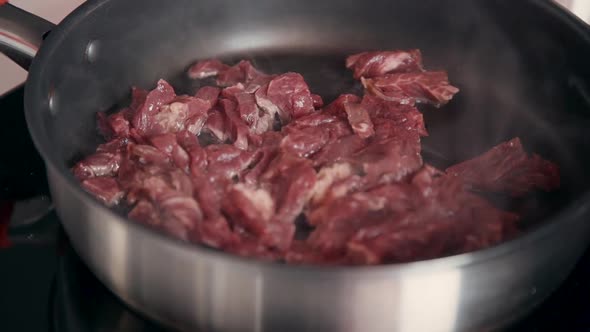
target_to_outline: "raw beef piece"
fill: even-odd
[[[260,77],[266,77],[267,75],[257,70],[250,62],[251,61],[243,60],[237,64],[233,66],[223,70],[218,73],[217,78],[217,85],[225,87],[234,85],[240,83],[242,83],[246,85],[252,81]]]
[[[361,79],[364,87],[370,93],[378,97],[388,101],[394,101],[403,104],[413,105],[415,103],[428,103],[438,107],[443,105],[450,101],[455,94],[459,92],[459,89],[449,84],[447,73],[442,71],[438,72],[425,72],[413,73],[391,74],[370,79]]]
[[[404,105],[394,102],[386,101],[374,96],[366,95],[362,99],[361,106],[367,110],[375,128],[377,138],[387,138],[392,137],[404,131],[414,131],[423,137],[428,135],[425,125],[423,115],[416,107],[409,105]]]
[[[195,93],[194,97],[203,101],[206,102],[207,108],[207,109],[211,109],[212,108],[217,104],[218,98],[221,92],[221,89],[217,87],[209,86],[203,86]]]
[[[154,204],[147,200],[139,200],[133,208],[128,214],[128,217],[131,219],[141,223],[153,226],[157,226],[161,224],[160,216],[158,209],[154,205]]]
[[[262,235],[265,231],[273,216],[275,211],[275,204],[268,191],[262,188],[256,189],[240,183],[231,187],[227,192],[223,200],[222,207],[225,214],[236,224],[253,234],[258,235]]]
[[[312,157],[315,167],[320,167],[330,163],[349,160],[350,157],[360,150],[367,146],[367,142],[363,139],[356,135],[350,135],[339,138],[328,144],[321,150]]]
[[[273,117],[278,114],[283,124],[288,123],[291,119],[300,117],[314,112],[314,103],[309,88],[301,75],[296,73],[288,73],[277,76],[266,85],[259,88],[255,93],[257,105]]]
[[[327,114],[324,112],[317,112],[297,119],[290,123],[286,128],[290,128],[294,127],[298,128],[309,127],[314,127],[326,124],[336,122],[341,120],[335,116]]]
[[[220,102],[221,107],[226,116],[227,120],[226,124],[228,125],[230,141],[238,148],[242,150],[248,150],[248,140],[249,128],[240,116],[239,112],[238,112],[236,103],[228,99],[221,99]]]
[[[176,166],[182,170],[187,173],[189,172],[190,161],[190,157],[188,153],[179,145],[177,139],[177,135],[170,133],[162,135],[151,137],[150,141],[152,145],[172,159]]]
[[[344,103],[344,109],[347,115],[348,120],[353,130],[360,138],[367,139],[375,134],[373,124],[366,109],[362,104],[352,103]]]
[[[223,216],[220,215],[214,218],[209,218],[204,220],[196,225],[196,233],[194,237],[194,241],[208,246],[213,248],[224,249],[230,247],[237,241],[237,237],[232,232],[227,221]]]
[[[317,180],[314,186],[311,199],[311,203],[314,205],[320,204],[324,199],[328,191],[333,184],[339,181],[347,178],[351,176],[354,171],[352,167],[349,163],[344,162],[342,163],[337,163],[321,168],[317,175]]]
[[[559,167],[555,164],[546,160],[535,154],[529,156],[524,149],[519,138],[515,138],[500,144],[482,155],[455,165],[445,170],[448,174],[461,178],[468,186],[478,191],[499,192],[507,193],[513,196],[522,196],[535,189],[550,191],[558,188],[560,184]]]
[[[226,117],[222,111],[218,109],[213,109],[208,112],[207,119],[201,131],[201,134],[205,134],[211,139],[218,143],[225,143],[229,139],[230,135]]]
[[[182,96],[177,98],[169,104],[160,106],[160,111],[153,116],[153,120],[148,127],[144,130],[144,134],[150,136],[155,135],[159,135],[167,133],[174,133],[182,130],[186,128],[195,134],[199,133],[208,115],[208,111],[212,102],[197,98],[186,96]]]
[[[408,204],[409,208],[390,215],[379,223],[360,227],[347,244],[347,251],[350,258],[358,264],[373,264],[409,261],[419,259],[426,259],[463,252],[475,248],[484,248],[496,244],[502,240],[506,228],[512,228],[518,217],[513,214],[498,210],[482,198],[463,190],[462,183],[455,178],[442,175],[438,172],[426,167],[415,176],[420,180],[413,181],[414,186],[406,189],[411,195],[404,202]]]
[[[252,134],[258,135],[273,129],[274,118],[269,114],[261,110],[258,106],[254,94],[245,92],[236,94],[235,97],[238,104],[238,110],[241,118],[248,126]]]
[[[203,60],[197,62],[190,67],[188,71],[188,76],[193,79],[203,79],[209,77],[217,76],[219,72],[226,70],[230,67],[226,65],[220,61],[215,59],[209,59]]]
[[[259,178],[262,173],[265,172],[268,167],[278,154],[280,141],[282,137],[279,133],[273,132],[267,132],[262,137],[262,141],[256,154],[254,161],[245,173],[243,178],[245,183],[251,185],[259,184]]]
[[[199,206],[193,198],[186,196],[180,196],[172,192],[168,192],[168,196],[157,202],[151,202],[147,200],[140,200],[128,214],[129,218],[149,225],[154,226],[175,237],[188,242],[191,238],[191,234],[202,217]]]
[[[259,241],[266,246],[276,251],[283,253],[287,251],[291,245],[295,234],[296,228],[295,224],[284,223],[276,220],[269,224],[266,228],[264,234],[262,234]]]
[[[185,130],[180,132],[176,135],[178,144],[187,152],[189,161],[188,160],[190,172],[193,176],[200,176],[205,170],[207,166],[207,155],[204,149],[200,145],[196,136],[189,132]]]
[[[319,204],[328,204],[333,201],[340,198],[350,194],[356,192],[369,189],[375,185],[374,183],[371,183],[370,179],[365,176],[363,176],[356,174],[354,174],[348,177],[334,181],[328,188],[324,194],[322,200]]]
[[[210,177],[205,174],[201,174],[197,176],[192,176],[192,180],[194,189],[194,196],[202,207],[203,213],[206,219],[215,219],[221,217],[221,207],[222,199],[227,189],[232,183],[232,181],[224,178],[214,177]]]
[[[136,161],[140,164],[146,165],[150,164],[161,165],[169,165],[170,160],[166,154],[160,151],[156,148],[150,145],[133,144],[128,146],[128,154],[127,158]]]
[[[118,204],[121,199],[125,193],[121,189],[115,178],[111,177],[94,177],[82,181],[82,187],[87,191],[103,202],[108,206],[112,206]]]
[[[233,145],[225,144],[220,144],[218,145],[210,145],[205,148],[207,156],[207,171],[210,176],[230,180],[235,177],[239,177],[256,159],[256,152],[244,151],[239,149]]]
[[[422,61],[422,56],[420,50],[415,49],[406,51],[400,50],[392,51],[365,52],[349,56],[346,60],[346,67],[354,71],[354,78],[367,77],[367,78],[381,76],[389,73],[396,72],[414,72],[423,70]]]
[[[129,121],[125,118],[124,113],[120,112],[112,114],[107,116],[104,112],[97,112],[97,121],[99,129],[102,135],[106,139],[119,138],[124,137],[128,137],[129,135],[130,126]]]
[[[422,158],[420,152],[421,148],[419,139],[417,136],[413,139],[397,138],[391,138],[384,141],[373,143],[357,153],[350,159],[350,162],[362,169],[368,178],[374,181],[385,182],[396,181],[400,181],[407,175],[411,174],[422,166]]]
[[[97,147],[96,152],[121,153],[126,150],[126,146],[130,143],[130,139],[126,138],[116,138],[106,143],[101,144]]]
[[[357,103],[361,102],[361,98],[359,96],[350,94],[342,94],[332,102],[326,106],[323,110],[326,113],[333,115],[346,116],[344,108],[344,103]]]
[[[245,93],[245,88],[243,84],[242,83],[238,83],[236,84],[222,89],[220,94],[222,99],[223,98],[230,99],[233,101],[237,101],[236,97],[238,94]]]
[[[137,111],[145,102],[148,95],[149,91],[136,87],[132,87],[131,92],[131,97],[132,99],[129,108],[130,112],[123,112],[126,116],[130,116],[125,118],[130,121],[133,119],[133,112]]]
[[[283,133],[285,136],[281,139],[280,148],[282,151],[306,158],[312,155],[321,149],[329,141],[329,133],[321,126],[297,128],[296,126],[291,127],[287,127],[283,129]]]
[[[267,189],[268,187],[276,204],[276,211],[273,220],[285,223],[293,223],[295,219],[301,212],[311,197],[316,180],[316,174],[309,160],[296,157],[290,154],[284,153],[280,153],[270,164],[265,173],[261,175],[260,180]]]
[[[85,158],[85,159],[77,163],[72,169],[75,176],[80,180],[82,180],[95,177],[110,176],[116,175],[121,161],[121,154],[117,152],[113,153],[109,152],[99,152]]]
[[[324,106],[324,102],[321,96],[316,94],[312,94],[311,96],[313,101],[313,105],[316,110],[319,109],[320,109]]]
[[[167,82],[163,80],[159,80],[155,89],[148,93],[143,103],[134,114],[132,122],[134,128],[141,134],[145,134],[151,127],[154,121],[154,117],[159,111],[161,106],[172,102],[176,96],[173,87]]]

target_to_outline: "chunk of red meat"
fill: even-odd
[[[237,64],[233,66],[223,70],[218,73],[217,80],[217,84],[220,86],[230,86],[234,85],[238,83],[249,83],[257,78],[266,76],[267,75],[259,71],[252,65],[250,61],[242,60]]]
[[[344,162],[342,163],[335,163],[331,165],[327,166],[321,168],[317,175],[317,179],[312,192],[311,203],[314,205],[321,203],[324,199],[330,187],[335,183],[339,181],[347,178],[353,175],[354,170],[349,163]]]
[[[137,111],[145,102],[149,92],[146,90],[136,87],[132,87],[131,92],[131,97],[132,99],[130,104],[129,109],[133,112]],[[132,121],[133,117],[132,116],[125,118],[129,121]],[[131,113],[126,113],[126,115],[134,115]]]
[[[317,204],[328,204],[333,201],[340,198],[355,192],[366,190],[370,188],[375,185],[366,177],[361,176],[357,174],[354,174],[348,177],[334,181],[328,188],[323,196],[321,203]]]
[[[245,173],[243,178],[244,182],[250,185],[258,184],[259,178],[263,172],[265,172],[269,165],[274,160],[278,153],[278,144],[281,138],[280,134],[275,132],[269,132],[265,134],[273,134],[271,135],[263,135],[263,141],[264,141],[264,137],[276,137],[274,141],[270,142],[264,142],[261,145],[255,156],[254,161],[249,168]]]
[[[350,135],[339,138],[328,144],[312,157],[314,162],[314,166],[319,167],[330,163],[348,160],[348,158],[360,150],[367,146],[367,142],[358,136],[356,135]]]
[[[284,124],[289,122],[292,118],[297,118],[315,112],[313,100],[309,88],[301,75],[296,73],[287,73],[278,76],[271,80],[268,84],[258,89],[255,94],[257,105],[273,117],[278,114],[281,120]]]
[[[316,174],[309,160],[298,158],[290,154],[282,153],[273,160],[264,174],[262,174],[261,179],[270,190],[276,203],[276,212],[274,218],[277,222],[292,223],[301,212],[311,197],[316,180]]]
[[[176,166],[182,170],[188,173],[189,168],[190,160],[189,154],[179,145],[177,139],[177,135],[171,133],[152,137],[151,136],[150,141],[152,145],[172,159]]]
[[[89,178],[82,181],[82,186],[83,188],[101,201],[108,206],[112,206],[118,204],[121,199],[124,195],[124,191],[120,187],[118,183],[115,178],[111,177],[96,177],[92,178]]]
[[[268,224],[260,238],[260,243],[264,244],[264,245],[280,252],[286,252],[291,245],[296,231],[296,226],[292,224],[275,221]]]
[[[373,143],[357,153],[351,158],[350,162],[362,169],[366,176],[377,181],[382,181],[386,182],[393,181],[400,181],[407,175],[411,174],[422,166],[422,158],[420,152],[421,148],[419,138],[417,135],[413,138],[393,138],[383,141]]]
[[[144,165],[150,164],[163,165],[168,165],[170,160],[166,154],[160,151],[156,148],[152,146],[148,145],[133,144],[128,146],[129,159],[135,160]]]
[[[368,77],[366,78],[381,76],[394,72],[410,72],[423,71],[421,50],[415,49],[413,50],[406,50],[366,52],[360,53],[350,56],[346,60],[346,67],[354,71],[354,78]]]
[[[199,205],[195,199],[191,196],[187,196],[178,192],[169,192],[166,197],[161,199],[158,203],[166,219],[177,221],[179,222],[188,229],[193,229],[196,223],[202,220],[203,216]]]
[[[201,175],[205,171],[207,164],[207,155],[204,149],[200,145],[198,141],[197,137],[188,131],[182,131],[177,134],[177,141],[180,146],[188,153],[189,163],[189,167],[192,175],[195,176]]]
[[[131,219],[157,227],[169,234],[184,241],[188,241],[192,231],[201,220],[202,216],[200,208],[197,202],[191,196],[185,196],[173,191],[167,191],[156,201],[140,200],[130,212],[128,215]]]
[[[294,128],[310,127],[314,127],[326,124],[340,121],[340,119],[332,115],[327,114],[324,112],[317,112],[301,117],[295,120],[285,127],[289,128],[296,127]]]
[[[229,139],[230,135],[228,127],[226,123],[226,117],[223,112],[217,109],[213,109],[208,112],[208,116],[206,121],[202,129],[201,133],[208,135],[213,139],[220,143],[222,143]]]
[[[326,254],[344,254],[347,249],[347,244],[360,229],[376,226],[417,209],[421,210],[424,203],[417,187],[407,183],[395,183],[380,186],[370,190],[358,192],[327,202],[311,211],[309,215],[309,223],[317,226],[308,239],[309,245]]]
[[[390,74],[383,76],[370,79],[362,79],[362,83],[367,91],[376,96],[385,100],[397,102],[402,104],[427,103],[439,107],[449,102],[455,94],[459,92],[459,89],[449,84],[447,73],[442,71],[437,72],[429,72]]]
[[[479,191],[502,192],[515,196],[522,196],[535,189],[550,191],[558,188],[560,184],[559,169],[557,165],[536,155],[529,156],[524,149],[519,138],[515,138],[509,141],[502,143],[481,155],[453,166],[446,170],[447,174],[461,178],[469,187]]]
[[[72,170],[75,176],[80,180],[96,177],[111,176],[116,175],[120,165],[121,157],[121,153],[103,152],[99,152],[85,158],[74,166]]]
[[[228,99],[222,99],[220,102],[222,108],[227,118],[227,122],[229,129],[230,139],[235,146],[240,149],[244,150],[248,150],[248,138],[249,128],[240,116],[238,112],[236,103]]]
[[[323,110],[325,112],[332,115],[346,116],[344,108],[344,104],[349,103],[357,103],[361,102],[361,98],[359,96],[351,94],[342,94],[332,102],[326,106]]]
[[[236,224],[253,234],[258,235],[262,235],[265,231],[275,211],[275,204],[268,191],[262,188],[255,188],[239,183],[230,188],[223,199],[222,208],[225,214]]]
[[[398,135],[404,131],[415,131],[421,136],[429,136],[425,126],[424,119],[422,114],[416,107],[409,105],[402,105],[398,103],[383,100],[377,97],[369,95],[365,95],[362,100],[361,105],[369,114],[369,116],[373,122],[377,138],[389,138]]]
[[[243,84],[241,83],[237,83],[237,84],[224,88],[221,92],[221,97],[224,98],[230,99],[234,101],[236,101],[236,97],[238,94],[245,93],[245,88]]]
[[[258,106],[254,94],[250,93],[240,93],[235,95],[238,105],[238,109],[241,119],[249,126],[251,134],[261,134],[272,129],[274,120],[271,115],[262,111]]]
[[[312,97],[313,105],[315,109],[320,109],[324,106],[324,102],[321,96],[316,94],[312,94],[311,97]]]
[[[366,109],[360,104],[354,103],[344,103],[344,109],[347,115],[348,120],[353,130],[360,138],[367,139],[375,134],[373,124]]]
[[[128,214],[128,217],[133,220],[146,224],[155,226],[161,224],[159,212],[152,202],[145,200],[139,200],[133,208]]]
[[[102,112],[97,112],[97,122],[101,133],[106,139],[128,137],[129,135],[130,125],[123,112],[119,112],[108,116]]]
[[[162,105],[158,113],[153,116],[153,120],[149,126],[144,132],[144,135],[150,136],[168,133],[174,133],[182,130],[186,128],[195,134],[199,133],[208,115],[208,111],[210,108],[210,102],[198,98],[187,96],[182,96],[177,98],[168,105]]]
[[[209,77],[217,76],[221,72],[228,69],[229,67],[228,65],[224,64],[220,61],[215,59],[208,59],[206,60],[202,60],[197,62],[190,67],[188,71],[188,76],[193,79],[203,79]]]
[[[215,248],[224,249],[234,244],[237,240],[236,236],[232,232],[227,221],[223,216],[220,215],[214,218],[207,219],[197,224],[196,232],[194,240],[197,242],[202,243],[210,247]]]
[[[155,89],[148,93],[142,105],[138,108],[133,117],[132,123],[134,128],[139,131],[140,134],[145,134],[151,127],[154,121],[154,117],[159,111],[161,106],[172,102],[176,96],[173,87],[167,82],[163,80],[159,80]]]
[[[197,90],[197,91],[194,96],[196,98],[205,101],[208,108],[209,109],[213,108],[217,103],[221,90],[220,88],[211,86],[204,86]]]
[[[131,142],[128,138],[115,138],[105,143],[101,144],[97,147],[96,152],[97,152],[120,153],[124,151],[125,151],[126,146]]]
[[[233,145],[225,144],[221,144],[219,145],[210,145],[205,148],[207,156],[207,170],[211,176],[219,177],[230,180],[235,177],[239,177],[256,159],[256,152],[244,151],[239,149]]]
[[[503,238],[503,230],[518,219],[516,215],[498,210],[482,199],[469,193],[459,192],[457,196],[451,198],[460,203],[447,206],[448,199],[440,197],[433,202],[424,204],[421,209],[414,210],[374,225],[360,228],[347,244],[347,251],[352,260],[362,264],[396,263],[437,257],[485,248],[499,243]]]
[[[329,137],[329,133],[322,128],[322,126],[318,126],[316,127],[306,127],[299,129],[294,127],[284,128],[283,132],[285,136],[281,139],[280,148],[282,151],[306,158],[312,155],[321,149],[324,145],[328,143]]]

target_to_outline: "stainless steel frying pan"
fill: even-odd
[[[590,132],[590,28],[549,1],[533,0],[512,1],[456,0],[391,1],[175,0],[89,0],[55,27],[10,5],[0,6],[0,49],[26,68],[30,65],[25,98],[27,120],[32,137],[46,164],[53,202],[76,251],[101,281],[134,309],[169,326],[185,330],[222,331],[418,331],[486,330],[504,327],[531,310],[562,282],[587,246],[590,235],[589,205]],[[428,68],[444,68],[462,92],[444,111],[424,110],[431,135],[424,144],[451,160],[460,160],[483,151],[507,137],[520,136],[529,148],[561,164],[563,187],[557,194],[533,197],[521,237],[484,251],[407,264],[357,268],[298,267],[247,260],[183,243],[132,222],[85,194],[68,170],[72,162],[99,143],[93,115],[126,98],[131,84],[149,88],[162,76],[188,92],[195,87],[182,73],[194,59],[248,57],[265,71],[301,71],[314,89],[328,99],[349,88],[350,76],[343,68],[343,55],[360,49],[421,48]]]

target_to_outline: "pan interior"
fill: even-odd
[[[42,138],[40,146],[63,171],[83,155],[92,152],[99,142],[94,114],[126,103],[131,85],[150,89],[160,77],[168,79],[180,93],[193,93],[200,83],[188,79],[184,73],[193,60],[216,57],[230,61],[249,59],[262,70],[274,73],[293,71],[302,73],[314,91],[329,101],[340,93],[361,91],[344,67],[345,56],[355,51],[418,48],[422,50],[426,68],[448,70],[450,81],[462,90],[450,104],[439,110],[422,108],[430,135],[424,141],[426,162],[441,162],[429,158],[436,154],[444,156],[448,164],[472,157],[507,139],[519,136],[527,149],[558,163],[562,174],[562,187],[558,192],[533,196],[521,201],[509,201],[498,197],[498,205],[527,212],[525,225],[534,225],[552,215],[587,190],[590,140],[587,125],[590,121],[590,44],[554,11],[533,1],[520,1],[516,3],[462,0],[449,3],[436,0],[412,1],[290,1],[260,0],[255,6],[245,1],[189,1],[129,0],[99,2],[71,20],[71,28],[59,30],[49,39],[56,43],[43,51],[37,67],[43,74],[31,97],[38,100],[39,107],[28,111],[32,129],[38,130]]]

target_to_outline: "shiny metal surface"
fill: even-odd
[[[9,4],[0,5],[0,52],[5,54],[15,62],[25,69],[29,68],[32,59],[36,54],[45,34],[53,28],[54,24]]]
[[[134,309],[181,330],[226,331],[413,331],[490,330],[507,325],[530,310],[563,281],[587,245],[590,237],[588,182],[588,149],[587,116],[590,107],[585,97],[589,82],[590,34],[584,24],[545,1],[496,2],[463,0],[451,3],[432,0],[416,2],[392,1],[256,1],[222,1],[98,0],[85,3],[52,32],[32,65],[26,93],[27,120],[34,140],[46,163],[52,200],[76,251],[101,281]],[[67,169],[73,159],[91,149],[99,141],[95,134],[94,112],[107,109],[127,94],[130,84],[148,86],[162,76],[190,91],[190,84],[179,74],[196,57],[264,54],[257,59],[271,70],[300,69],[312,85],[329,78],[337,84],[316,87],[323,96],[337,93],[347,72],[336,70],[347,49],[422,47],[430,67],[447,68],[463,91],[446,112],[433,114],[430,144],[445,156],[460,159],[508,135],[520,134],[535,149],[561,162],[565,190],[542,205],[558,205],[547,213],[551,218],[519,238],[485,251],[415,263],[365,268],[325,268],[299,267],[250,261],[179,242],[128,220],[103,206],[81,190]],[[299,58],[302,65],[271,56],[272,52],[317,54]],[[539,94],[540,81],[549,88]],[[527,11],[526,18],[515,14]]]

